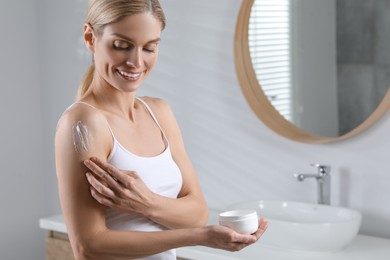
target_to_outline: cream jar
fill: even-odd
[[[220,225],[228,227],[239,233],[244,234],[251,234],[257,231],[259,223],[259,221],[257,213],[255,210],[247,210],[244,209],[240,210],[235,210],[223,212],[219,214],[219,223]]]

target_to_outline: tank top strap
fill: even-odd
[[[142,103],[146,108],[157,125],[162,133],[163,133],[164,139],[165,137],[165,136],[164,132],[157,119],[152,111],[150,107],[145,101],[138,97],[135,98]]]
[[[101,111],[99,109],[92,105],[86,102],[82,101],[78,101],[74,102],[71,106],[72,106],[76,104],[81,104],[86,105],[94,109],[99,111],[101,114]],[[111,128],[106,118],[106,122],[109,130],[114,140],[115,140],[115,136],[112,129]]]

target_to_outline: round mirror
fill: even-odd
[[[278,133],[292,140],[311,143],[322,143],[344,139],[362,132],[382,117],[390,105],[389,85],[390,81],[390,32],[387,27],[387,15],[390,11],[390,5],[385,1],[327,0],[243,0],[237,23],[235,39],[235,61],[237,73],[241,88],[249,104],[258,117],[268,126]]]

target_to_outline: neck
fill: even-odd
[[[110,85],[106,82],[102,80],[98,81],[93,80],[92,85],[91,97],[98,106],[108,112],[125,118],[131,121],[135,121],[136,101],[135,103],[136,92],[125,92],[121,91]]]

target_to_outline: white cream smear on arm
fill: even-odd
[[[88,130],[87,126],[85,125],[80,121],[79,121],[72,127],[73,141],[74,147],[76,152],[79,153],[86,152],[89,150],[91,143],[91,137]]]

